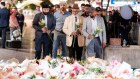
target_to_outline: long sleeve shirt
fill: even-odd
[[[56,25],[55,30],[60,31],[62,31],[62,28],[64,24],[64,22],[67,16],[68,18],[68,16],[72,14],[70,12],[66,12],[63,14],[59,11],[58,11],[54,13],[54,16],[56,20]]]

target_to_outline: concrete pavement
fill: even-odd
[[[24,51],[30,51],[27,49],[14,49],[10,48],[4,49],[0,48],[0,60],[4,60],[5,61],[9,60],[13,58],[17,58],[16,59],[20,61],[18,62],[21,62],[27,58],[29,59],[33,59],[34,57],[34,53],[29,53]]]

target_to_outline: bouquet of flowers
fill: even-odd
[[[77,30],[78,29],[80,28],[80,22],[77,21],[75,24]]]
[[[93,34],[93,36],[95,36],[103,31],[101,28],[97,27]]]
[[[81,24],[80,20],[77,20],[76,24],[75,22],[75,26],[77,34],[80,34],[81,33],[79,29],[81,25]]]
[[[42,19],[39,21],[39,26],[40,24],[41,28],[45,27],[45,21],[46,20]]]

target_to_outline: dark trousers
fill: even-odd
[[[126,45],[130,45],[129,33],[131,29],[131,26],[127,25],[129,26],[124,27],[120,27],[120,32],[122,40],[122,46],[123,44],[123,43],[124,38],[127,42]]]
[[[78,41],[77,37],[73,39],[72,46],[67,48],[69,49],[69,57],[72,58],[79,60],[81,60],[82,53],[83,49],[83,47],[79,47],[78,45]],[[76,55],[75,56],[75,54],[76,54]]]
[[[103,50],[102,52],[102,47],[101,42],[99,37],[96,37],[94,43],[95,41],[95,47],[94,47],[96,54],[96,56],[94,57],[99,58],[104,58],[102,56]]]
[[[35,41],[35,48],[36,52],[35,53],[35,57],[36,59],[40,59],[41,57],[41,53],[43,49],[43,58],[45,58],[48,54],[49,56],[50,45],[51,47],[51,42],[50,38],[47,33],[43,33],[41,37],[42,38],[36,38]]]
[[[0,31],[2,34],[2,48],[5,48],[6,36],[6,27],[2,27],[1,26]]]
[[[23,31],[23,27],[24,23],[23,22],[19,22],[19,25],[21,33],[21,35]]]

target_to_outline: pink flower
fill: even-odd
[[[78,66],[75,66],[73,70],[76,71],[78,71],[78,69],[79,71]]]
[[[79,69],[82,71],[85,71],[85,69],[83,68]]]
[[[65,66],[62,64],[61,67],[62,68]]]
[[[65,72],[65,76],[67,73],[68,72]]]

